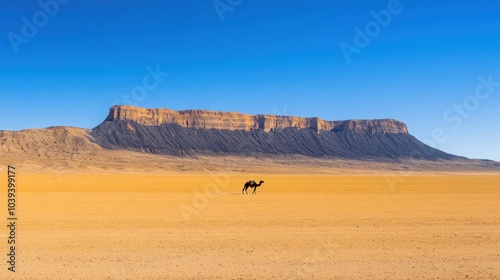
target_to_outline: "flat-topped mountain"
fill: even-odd
[[[473,160],[446,153],[428,146],[409,134],[405,124],[393,119],[367,120],[327,121],[315,117],[311,118],[265,115],[252,115],[230,112],[218,112],[203,110],[176,111],[167,109],[147,109],[129,106],[113,106],[105,120],[93,129],[66,127],[52,127],[44,129],[29,129],[21,131],[0,131],[0,153],[4,159],[37,170],[41,168],[63,170],[71,169],[77,171],[84,169],[97,170],[134,170],[142,172],[145,166],[158,170],[175,170],[191,166],[195,170],[220,168],[244,171],[251,165],[253,170],[267,170],[265,166],[280,166],[287,169],[289,165],[297,165],[302,169],[316,166],[365,169],[404,170],[408,168],[431,170],[500,170],[500,162]]]
[[[390,119],[372,120],[326,121],[316,117],[312,118],[266,115],[251,115],[229,112],[219,112],[200,110],[175,111],[167,109],[147,109],[129,106],[113,106],[103,123],[91,131],[90,135],[95,143],[107,149],[123,149],[157,154],[178,155],[176,156],[201,154],[210,155],[241,155],[246,156],[279,155],[298,155],[312,157],[331,157],[336,158],[386,161],[403,158],[412,158],[432,160],[439,159],[455,159],[459,157],[434,149],[422,143],[409,134],[405,123]]]
[[[267,132],[277,129],[293,128],[296,129],[311,129],[317,132],[324,131],[348,131],[373,134],[378,133],[409,133],[405,123],[391,119],[371,120],[326,121],[317,117],[307,118],[288,116],[264,115],[251,115],[232,112],[222,112],[203,110],[190,110],[176,111],[168,109],[148,109],[130,106],[113,106],[110,111],[106,121],[131,121],[141,125],[153,126],[157,126],[165,124],[176,124],[186,128],[241,130],[248,131],[261,129]]]

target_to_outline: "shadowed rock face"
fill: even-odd
[[[156,154],[181,155],[207,154],[264,155],[301,155],[313,157],[330,157],[352,159],[369,159],[385,161],[406,158],[433,160],[442,159],[452,160],[461,158],[429,147],[410,135],[405,124],[395,120],[367,120],[325,121],[318,118],[309,118],[263,115],[248,115],[236,113],[204,111],[198,110],[176,111],[165,109],[145,109],[127,106],[116,106],[111,108],[109,116],[103,123],[91,131],[90,135],[95,143],[107,149],[126,149]]]
[[[283,170],[291,168],[336,168],[389,170],[406,170],[489,171],[500,171],[500,163],[486,160],[473,160],[448,154],[425,145],[406,132],[406,126],[401,122],[390,120],[323,122],[324,126],[314,126],[319,120],[293,117],[255,116],[233,113],[202,111],[187,111],[177,112],[166,109],[147,110],[131,107],[113,107],[107,119],[93,130],[71,127],[55,127],[17,131],[0,131],[0,153],[6,161],[18,163],[26,170],[83,170],[96,171],[122,170],[143,171],[149,166],[154,170],[186,170],[183,162],[197,170],[222,168],[241,172],[250,166],[266,170],[270,166],[276,166]],[[161,155],[196,156],[192,158],[165,157]],[[235,122],[236,117],[249,120],[248,124]],[[230,120],[218,119],[213,116],[232,116]],[[227,129],[204,128],[216,125]],[[206,120],[203,116],[212,116]],[[265,128],[270,123],[274,126]]]
[[[311,129],[317,132],[324,131],[347,131],[372,134],[379,133],[408,133],[407,127],[404,123],[391,119],[373,120],[326,121],[316,117],[312,118],[306,118],[290,116],[258,115],[252,115],[230,112],[219,112],[204,110],[192,110],[176,111],[168,109],[147,109],[130,106],[113,106],[110,111],[106,121],[131,121],[142,125],[153,126],[157,126],[165,124],[176,124],[186,128],[190,128],[240,130],[248,131],[261,129],[267,132],[277,129],[284,129],[288,128],[301,129]]]

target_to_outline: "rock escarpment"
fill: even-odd
[[[72,127],[53,127],[42,129],[29,129],[21,131],[0,131],[0,152],[5,162],[13,162],[25,170],[55,170],[56,174],[62,170],[101,172],[109,170],[139,172],[182,170],[195,170],[216,169],[244,171],[267,170],[267,166],[277,166],[289,168],[307,168],[326,167],[397,170],[450,170],[499,171],[500,163],[492,161],[473,160],[445,153],[424,144],[408,133],[405,123],[394,120],[368,120],[326,121],[316,118],[307,118],[265,115],[248,115],[236,113],[204,111],[200,110],[174,111],[166,109],[144,109],[127,106],[114,106],[105,121],[92,130]]]
[[[405,124],[392,119],[372,120],[326,121],[317,118],[310,118],[264,115],[248,115],[239,113],[198,110],[175,111],[167,109],[146,109],[128,106],[113,106],[105,121],[88,134],[96,144],[107,149],[116,150],[122,149],[149,153],[181,156],[202,154],[207,155],[229,155],[252,156],[296,155],[312,157],[326,157],[363,160],[390,161],[402,159],[449,160],[461,158],[429,147],[410,135]]]
[[[106,121],[131,121],[141,125],[154,126],[158,126],[166,124],[176,124],[185,128],[241,130],[246,131],[261,129],[266,132],[269,132],[276,129],[284,129],[288,128],[299,129],[311,129],[317,132],[324,131],[347,131],[372,134],[379,133],[408,133],[407,127],[404,123],[392,119],[370,120],[326,121],[316,117],[308,118],[289,116],[261,115],[251,115],[232,112],[220,112],[204,110],[190,110],[176,111],[168,109],[148,109],[130,106],[113,106],[110,111]]]

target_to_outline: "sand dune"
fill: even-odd
[[[222,173],[153,175],[107,174],[36,174],[19,172],[19,224],[18,279],[306,279],[420,279],[424,278],[457,279],[498,279],[500,270],[500,175],[416,175],[388,177],[381,175],[285,175]],[[256,196],[241,196],[242,183],[250,178],[266,180]],[[5,256],[6,246],[1,246],[1,254]]]

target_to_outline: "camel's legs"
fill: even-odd
[[[257,187],[255,187],[252,194],[256,194]]]
[[[245,189],[245,193],[248,194],[248,190],[247,192],[248,188],[247,186]]]
[[[245,186],[244,186],[242,190],[242,194],[244,194]]]

